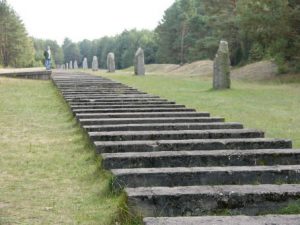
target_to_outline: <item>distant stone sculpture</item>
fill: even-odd
[[[98,69],[98,61],[97,56],[93,56],[92,66],[92,70],[95,71],[99,70]]]
[[[144,56],[144,52],[142,48],[139,48],[135,54],[134,63],[134,71],[135,75],[145,75],[145,71]]]
[[[78,69],[78,64],[76,59],[74,62],[74,69]]]
[[[73,62],[71,60],[69,64],[69,69],[73,69]]]
[[[88,69],[88,65],[87,58],[85,57],[82,64],[83,69]]]
[[[214,65],[213,72],[214,70],[213,79],[213,89],[226,89],[230,88],[231,81],[230,80],[230,57],[229,53],[228,42],[224,41],[221,41],[219,47],[218,51],[214,60]]]
[[[115,57],[114,53],[110,52],[109,54],[108,52],[107,59],[107,66],[108,72],[115,72]]]

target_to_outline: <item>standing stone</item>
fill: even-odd
[[[142,48],[139,48],[136,53],[135,55],[134,62],[134,71],[135,75],[145,75],[145,71],[144,56],[144,52]]]
[[[218,51],[214,60],[214,65],[213,84],[213,89],[226,89],[230,88],[231,81],[230,80],[230,57],[229,53],[228,42],[224,41],[221,41],[219,47]]]
[[[74,69],[78,69],[78,64],[76,59],[74,62]]]
[[[93,56],[92,66],[92,70],[95,71],[99,70],[98,69],[98,61],[97,56]]]
[[[68,71],[69,67],[68,63],[66,63],[66,64],[66,68]]]
[[[109,54],[108,52],[107,59],[107,66],[108,72],[115,72],[115,57],[114,53],[110,52]]]
[[[71,60],[69,64],[69,69],[73,69],[73,64]]]
[[[88,65],[87,58],[85,57],[82,64],[83,68],[84,69],[88,69]]]

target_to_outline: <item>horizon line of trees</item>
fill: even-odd
[[[109,52],[114,52],[116,60],[116,68],[121,69],[132,66],[135,51],[140,47],[144,48],[146,64],[157,63],[164,63],[183,64],[205,59],[214,59],[220,40],[228,41],[230,49],[232,66],[240,65],[265,59],[272,59],[278,64],[280,73],[300,71],[300,2],[296,0],[255,0],[251,1],[245,0],[177,0],[166,10],[162,19],[155,30],[125,30],[121,33],[112,37],[104,37],[93,40],[83,40],[79,42],[74,42],[66,37],[61,47],[56,41],[37,39],[28,37],[21,20],[7,4],[5,0],[0,0],[0,66],[30,66],[43,64],[43,52],[49,45],[52,51],[53,65],[65,63],[76,60],[80,67],[85,56],[90,66],[94,55],[98,57],[100,67],[106,68],[106,57]],[[9,37],[18,37],[14,42]],[[7,29],[12,27],[16,29]]]

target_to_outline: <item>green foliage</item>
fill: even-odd
[[[52,66],[55,67],[55,65],[59,64],[63,64],[64,60],[63,50],[62,49],[58,44],[56,41],[50,40],[45,40],[33,38],[34,47],[35,51],[35,61],[37,62],[36,65],[44,65],[44,52],[47,48],[49,46],[51,50],[52,58]]]
[[[256,61],[265,58],[274,58],[278,64],[280,73],[300,70],[300,2],[295,0],[256,0],[252,1],[246,0],[177,0],[171,7],[166,10],[163,19],[155,30],[158,36],[158,49],[157,60],[162,63],[183,63],[208,58],[213,59],[217,50],[219,42],[221,39],[228,41],[231,55],[231,64],[236,65],[251,61]]]
[[[72,42],[69,38],[65,38],[64,42],[62,46],[63,53],[64,57],[64,61],[65,63],[69,63],[71,61],[77,60],[78,63],[81,59],[80,55],[80,51],[79,46],[75,43]]]
[[[254,43],[256,44],[253,44],[250,50],[249,55],[249,59],[252,61],[258,61],[263,59],[264,55],[264,50],[262,45],[258,43]]]
[[[1,0],[0,3],[0,65],[2,65],[5,67],[11,66],[14,67],[25,67],[32,66],[34,62],[34,51],[33,44],[31,40],[28,36],[24,25],[22,21],[16,13],[8,4],[5,0]]]

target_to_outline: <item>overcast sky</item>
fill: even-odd
[[[105,36],[112,36],[120,33],[125,29],[129,30],[133,28],[142,29],[154,29],[162,18],[165,10],[172,5],[175,0],[82,0],[84,1],[74,0],[6,0],[14,9],[22,19],[30,36],[38,38],[57,40],[60,45],[64,38],[68,37],[77,42],[86,38],[91,40]]]

